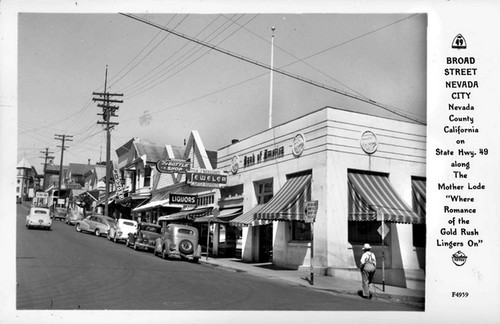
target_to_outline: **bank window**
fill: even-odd
[[[381,244],[381,236],[378,232],[378,230],[381,225],[381,221],[349,221],[348,228],[348,241],[352,243],[365,244],[363,243]]]
[[[418,177],[412,177],[412,206],[414,211],[421,217],[425,219],[426,215],[426,178]],[[413,224],[412,226],[413,246],[418,247],[425,247],[426,241],[426,224]]]
[[[268,202],[273,196],[273,180],[271,179],[267,179],[269,180],[265,180],[258,182],[255,183],[256,196],[258,205],[259,204],[264,204]]]
[[[292,240],[295,241],[311,241],[311,224],[300,221],[292,221]]]

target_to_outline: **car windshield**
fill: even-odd
[[[34,213],[37,214],[47,214],[47,211],[43,210],[35,210]]]

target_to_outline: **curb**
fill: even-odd
[[[381,299],[396,302],[408,304],[421,307],[424,307],[425,303],[425,297],[419,297],[400,295],[390,294],[381,292],[377,293],[374,299],[378,300]],[[355,296],[359,296],[358,293],[359,290],[352,290],[337,288],[328,288],[320,287],[308,284],[298,283],[294,281],[281,278],[282,281],[291,281],[300,286],[320,291],[330,292],[340,294]],[[202,264],[216,268],[220,268],[224,270],[228,270],[236,272],[241,272],[259,276],[257,273],[250,271],[239,269],[225,265],[218,264],[214,263],[201,259],[198,261]]]

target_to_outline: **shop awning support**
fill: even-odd
[[[382,248],[382,291],[385,292],[385,248],[384,243],[385,235],[385,215],[382,214],[381,220],[382,222],[382,226],[381,232],[382,232],[381,236],[382,236],[381,242]],[[376,208],[377,220],[380,213],[380,212],[378,208]]]

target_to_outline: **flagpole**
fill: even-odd
[[[273,92],[273,78],[274,58],[274,34],[275,28],[274,26],[270,29],[272,30],[271,47],[271,55],[270,76],[270,89],[269,110],[269,128],[272,128],[272,112]]]

